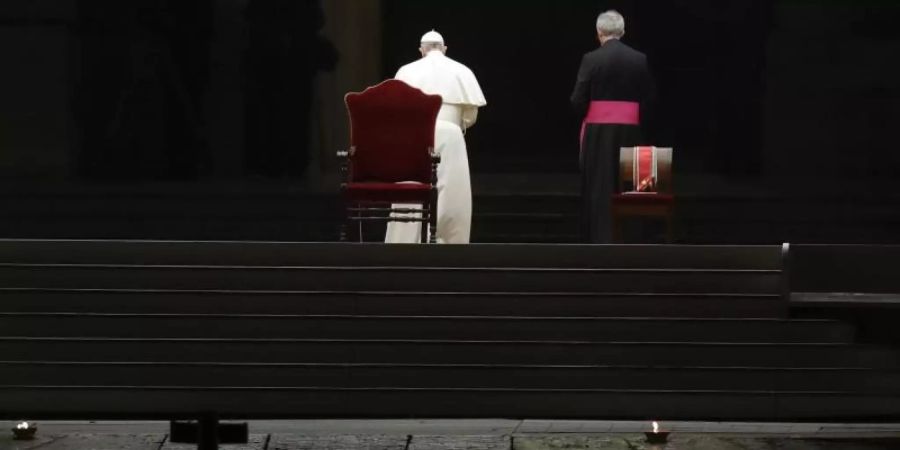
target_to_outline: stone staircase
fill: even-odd
[[[221,418],[388,417],[445,418],[516,417],[520,418],[815,421],[894,419],[900,411],[900,353],[889,347],[855,343],[855,327],[837,320],[789,320],[783,247],[510,245],[408,246],[234,242],[64,241],[0,240],[0,389],[0,415],[18,414],[36,418],[139,417],[152,409],[155,417],[201,411],[220,411]],[[52,403],[34,403],[35,395]]]

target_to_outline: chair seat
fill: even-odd
[[[635,193],[631,194],[625,193],[620,194],[615,194],[611,197],[614,204],[657,205],[666,205],[674,202],[674,196],[670,194],[656,193]]]
[[[432,189],[431,185],[419,183],[386,183],[375,182],[371,183],[350,183],[345,185],[344,194],[347,200],[358,202],[390,202],[401,203],[405,202],[414,203],[424,203],[429,201]]]

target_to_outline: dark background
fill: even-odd
[[[606,1],[524,2],[514,6],[501,2],[464,1],[442,5],[408,2],[387,2],[385,59],[387,67],[400,66],[413,52],[408,51],[423,27],[433,27],[444,32],[451,54],[472,67],[483,85],[490,104],[479,128],[470,135],[470,143],[479,150],[505,156],[556,158],[570,165],[577,148],[578,120],[566,111],[581,55],[596,47],[595,19],[598,11],[615,8],[626,17],[627,29],[624,41],[648,55],[660,90],[660,103],[646,132],[648,143],[679,148],[680,163],[687,169],[758,175],[761,169],[762,114],[767,38],[773,25],[773,4],[771,0],[691,1]]]
[[[408,0],[6,0],[0,7],[0,44],[7,58],[0,80],[0,168],[7,211],[1,232],[10,237],[29,235],[40,217],[58,222],[58,228],[44,226],[45,234],[70,237],[100,236],[71,227],[41,204],[83,192],[92,199],[91,211],[113,211],[120,205],[96,200],[113,191],[119,200],[137,205],[149,196],[167,195],[192,210],[198,191],[227,205],[234,192],[266,199],[295,194],[308,214],[331,215],[338,181],[331,153],[347,144],[341,95],[392,76],[398,67],[416,58],[418,38],[433,27],[446,37],[450,56],[468,65],[479,79],[489,103],[467,137],[476,190],[476,227],[480,195],[527,195],[530,190],[570,196],[577,192],[576,139],[579,120],[569,112],[568,99],[581,55],[596,46],[594,23],[598,12],[616,7],[627,19],[625,42],[648,55],[659,90],[659,101],[645,130],[648,143],[676,148],[676,186],[685,203],[684,222],[720,219],[744,205],[766,201],[754,214],[773,223],[798,204],[811,209],[789,232],[747,228],[747,242],[781,240],[797,236],[812,241],[842,241],[853,235],[867,241],[897,241],[895,181],[900,173],[900,150],[896,149],[900,88],[900,3],[892,1],[719,0],[545,1],[510,2],[467,0],[443,3]],[[235,206],[227,211],[234,223],[228,236],[254,238],[305,237],[242,228],[254,215]],[[718,241],[697,227],[688,241]],[[171,237],[216,237],[196,230],[179,234],[175,225]],[[160,237],[148,227],[133,229],[131,237]],[[831,232],[815,232],[821,220],[830,221]],[[79,202],[70,202],[70,215],[79,215]],[[147,212],[147,221],[163,213]],[[16,213],[24,202],[34,206]]]

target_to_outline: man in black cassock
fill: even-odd
[[[584,237],[587,242],[601,244],[611,242],[611,226],[610,213],[611,197],[617,185],[619,148],[641,145],[641,120],[654,93],[654,86],[645,55],[619,41],[625,31],[624,19],[618,12],[610,10],[599,15],[597,22],[598,37],[601,47],[583,56],[571,102],[578,116],[584,118],[580,143],[581,147],[580,162],[582,173],[582,191],[583,205],[582,218]]]

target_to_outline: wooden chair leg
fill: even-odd
[[[435,245],[437,242],[436,234],[437,230],[438,200],[437,190],[433,188],[431,196],[431,201],[428,207],[428,221],[429,235],[428,242]]]
[[[427,223],[428,233],[428,243],[433,244],[437,244],[436,231],[437,214],[435,210],[430,211]]]

